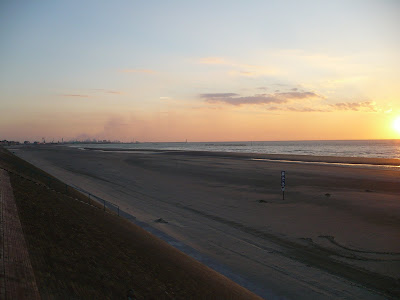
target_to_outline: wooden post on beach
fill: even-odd
[[[285,188],[285,171],[281,171],[281,187],[283,199],[281,200],[285,200],[284,196]]]

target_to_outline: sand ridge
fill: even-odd
[[[81,149],[87,150],[107,152],[116,152],[147,153],[160,153],[178,155],[207,156],[224,157],[243,158],[266,159],[280,161],[316,162],[349,164],[384,165],[400,166],[400,159],[379,158],[361,157],[318,156],[287,154],[273,154],[251,153],[225,152],[198,151],[176,150],[143,149],[107,148],[85,147]]]

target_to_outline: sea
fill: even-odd
[[[393,139],[389,140],[340,140],[318,141],[249,141],[227,142],[154,142],[132,143],[86,144],[73,144],[70,146],[82,148],[116,149],[127,150],[131,149],[136,150],[174,150],[197,151],[231,152],[246,153],[273,154],[289,154],[302,155],[325,156],[352,157],[364,157],[377,158],[400,159],[400,139]]]

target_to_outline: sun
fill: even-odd
[[[396,118],[393,123],[393,127],[400,135],[400,116]]]

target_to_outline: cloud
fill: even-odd
[[[259,75],[259,73],[250,71],[245,71],[241,70],[239,71],[233,70],[235,71],[230,71],[228,74],[232,76],[242,76],[253,77]]]
[[[290,88],[286,91],[277,91],[274,93],[262,93],[250,95],[243,95],[231,92],[219,93],[203,93],[198,96],[206,102],[215,106],[219,105],[224,106],[229,105],[238,107],[260,105],[266,111],[309,112],[318,112],[353,111],[364,113],[377,112],[386,112],[383,108],[379,107],[374,101],[360,101],[331,103],[327,103],[327,99],[323,96],[313,91],[308,91],[300,90],[297,88]],[[389,109],[386,113],[390,113]],[[329,99],[331,102],[333,99]]]
[[[225,66],[232,69],[227,73],[232,76],[241,76],[252,77],[268,75],[272,75],[277,73],[277,70],[272,68],[259,65],[243,64],[219,57],[206,57],[197,59],[197,63],[201,64]]]
[[[116,131],[122,127],[125,127],[130,125],[124,120],[119,117],[112,117],[105,123],[104,127],[104,131],[107,133],[113,132]]]
[[[289,107],[285,109],[285,110],[297,112],[328,112],[331,110],[323,109],[318,109],[307,107],[299,108],[293,107]]]
[[[208,99],[215,98],[223,98],[230,97],[239,96],[238,94],[234,93],[211,93],[209,94],[200,94],[200,98],[204,98]]]
[[[58,96],[65,97],[71,97],[88,98],[94,97],[96,96],[96,92],[101,93],[116,95],[122,95],[123,93],[123,92],[115,90],[97,89],[90,89],[89,92],[90,90],[89,94],[78,94],[80,93],[72,94],[61,94]]]
[[[91,140],[92,138],[92,136],[86,133],[82,133],[80,134],[79,134],[71,139],[72,141],[76,141]]]
[[[246,76],[253,76],[257,74],[255,72],[245,71],[241,71],[237,72],[241,75]]]
[[[132,139],[131,135],[132,129],[134,125],[130,120],[125,117],[117,115],[113,115],[115,116],[110,116],[106,117],[103,121],[104,123],[102,128],[99,127],[97,131],[89,134],[87,133],[81,133],[72,138],[72,140],[78,140],[82,141],[87,140],[94,140],[92,139],[101,140],[105,139],[108,140],[122,140],[129,141]]]
[[[303,92],[293,91],[291,92],[284,92],[276,93],[275,95],[289,99],[298,99],[315,98],[323,98],[323,97],[313,92]]]
[[[95,91],[103,92],[109,94],[122,95],[123,93],[123,92],[115,90],[98,89],[97,89],[92,89]]]
[[[386,114],[388,114],[392,112],[393,111],[391,107],[390,109],[389,109],[383,112]]]
[[[127,73],[143,73],[152,74],[156,73],[156,71],[149,69],[122,69],[124,70],[120,70],[120,72]]]
[[[258,94],[251,96],[241,96],[235,93],[224,93],[204,94],[200,94],[200,98],[206,99],[206,102],[211,103],[224,103],[238,106],[242,105],[251,104],[267,104],[276,103],[280,104],[287,103],[292,100],[298,100],[314,98],[324,98],[313,92],[294,92],[285,92],[270,94]]]
[[[377,112],[378,110],[375,103],[375,102],[366,101],[364,102],[351,102],[353,103],[345,102],[333,104],[330,105],[333,109],[338,110],[342,110],[347,111],[351,110],[352,111],[358,111]]]
[[[261,66],[249,65],[232,65],[232,67],[236,69],[239,68],[239,70],[233,70],[228,72],[228,75],[235,76],[255,77],[267,75],[276,75],[277,71],[273,69]]]
[[[231,65],[231,63],[230,63],[224,59],[219,57],[204,57],[206,58],[202,58],[197,61],[201,64],[205,64],[222,65]]]
[[[330,112],[331,110],[324,109],[320,109],[307,107],[299,107],[301,108],[295,107],[279,107],[273,106],[266,109],[269,111],[282,111],[301,112]]]
[[[276,86],[283,87],[288,87],[291,85],[284,83],[275,83],[272,85]]]
[[[89,95],[81,94],[63,94],[59,96],[66,97],[76,97],[87,98],[91,97]]]
[[[97,89],[100,90],[107,94],[120,95],[124,94],[120,91],[109,90],[105,90]]]
[[[119,95],[124,94],[122,92],[118,91],[110,90],[106,90],[105,93],[111,94],[115,94]]]

